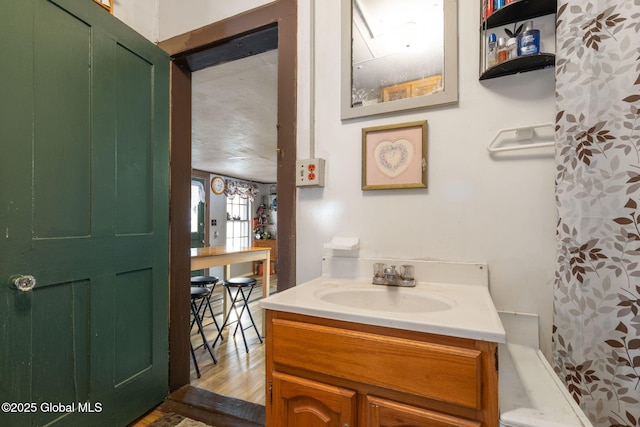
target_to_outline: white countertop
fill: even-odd
[[[338,320],[458,337],[500,343],[506,343],[506,334],[490,295],[487,286],[417,282],[416,287],[401,287],[373,285],[370,279],[350,279],[322,276],[264,299],[259,303],[262,308]],[[406,311],[398,311],[368,308],[361,298],[356,304],[361,307],[350,306],[349,297],[335,304],[320,297],[337,290],[352,290],[356,292],[364,291],[368,294],[375,293],[377,298],[381,292],[384,298],[388,298],[390,308],[397,302],[414,300],[411,308]],[[416,302],[421,299],[426,302],[425,307],[430,306],[436,307],[431,311],[423,311],[416,307]]]

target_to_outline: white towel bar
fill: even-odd
[[[501,136],[506,133],[515,132],[515,139],[519,141],[528,141],[533,140],[536,136],[536,129],[550,128],[553,132],[555,126],[552,122],[544,124],[525,126],[503,129],[499,131],[490,143],[486,149],[491,153],[538,148],[555,146],[555,141],[543,142],[531,142],[519,145],[509,145],[501,147],[498,146],[501,141]]]

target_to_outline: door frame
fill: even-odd
[[[189,294],[185,291],[190,273],[190,257],[189,206],[191,174],[191,70],[186,59],[189,54],[211,48],[220,43],[274,24],[278,25],[277,176],[279,206],[277,251],[281,260],[278,271],[278,291],[294,286],[296,274],[296,211],[295,164],[297,156],[296,141],[296,125],[297,103],[296,97],[297,53],[297,0],[276,0],[265,5],[226,19],[177,36],[159,43],[160,47],[171,56],[171,101],[170,120],[171,124],[170,179],[170,248],[169,271],[170,282],[169,305],[169,385],[171,392],[190,383],[189,335]]]

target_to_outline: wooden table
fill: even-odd
[[[224,266],[224,280],[230,279],[230,268],[231,264],[235,264],[254,261],[263,261],[263,267],[262,297],[265,298],[269,295],[270,283],[270,248],[260,247],[243,247],[212,246],[200,248],[191,248],[191,270],[198,270],[220,266]],[[264,337],[266,323],[264,310],[262,310],[262,333]],[[227,310],[227,297],[224,292],[224,302],[223,315],[226,316]]]

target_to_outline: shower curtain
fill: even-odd
[[[553,363],[557,373],[595,426],[640,426],[640,17],[640,0],[558,0],[556,43],[556,196],[559,216],[557,228],[558,254],[554,293]]]

